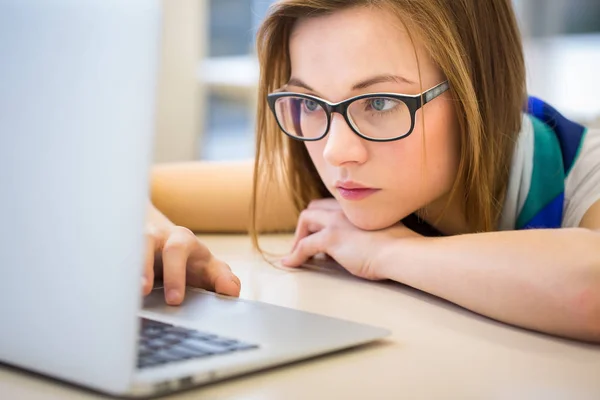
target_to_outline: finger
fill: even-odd
[[[317,209],[306,209],[301,212],[296,229],[292,247],[292,251],[294,251],[300,240],[309,235],[317,232],[323,229],[330,224],[334,216],[333,216],[329,210]]]
[[[215,281],[214,286],[214,291],[217,293],[229,296],[235,297],[239,297],[241,289],[241,283],[238,277],[231,272],[231,275],[223,274],[219,275]]]
[[[327,253],[327,245],[330,234],[328,230],[324,229],[323,230],[308,236],[299,241],[296,247],[290,255],[281,260],[283,264],[288,267],[299,267],[310,258],[321,253]]]
[[[239,278],[233,274],[229,265],[214,257],[205,244],[198,240],[196,240],[192,249],[188,263],[188,284],[193,286],[202,288],[222,294],[236,297],[239,296],[241,285]]]
[[[317,199],[310,202],[307,208],[308,209],[318,209],[329,210],[333,211],[342,209],[341,208],[341,207],[336,199],[332,198],[329,198],[325,199]]]
[[[172,230],[166,241],[162,252],[163,270],[163,279],[166,303],[170,305],[179,305],[183,301],[185,293],[186,277],[186,268],[190,252],[196,240],[196,238],[183,228],[177,227]]]
[[[228,265],[215,257],[211,257],[211,259],[208,263],[204,262],[194,263],[188,267],[188,284],[192,286],[198,287],[213,291],[220,294],[237,297],[240,295],[241,285],[239,278],[235,276]],[[199,245],[204,246],[200,242]]]
[[[154,273],[155,251],[155,246],[156,240],[152,234],[147,234],[146,254],[143,275],[142,281],[143,283],[143,294],[148,295],[152,291],[154,280]]]

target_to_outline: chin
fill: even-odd
[[[345,215],[353,225],[360,229],[368,231],[374,231],[388,228],[396,224],[400,220],[395,216],[383,213],[378,209],[367,207],[369,208],[342,207]]]

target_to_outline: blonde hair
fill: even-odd
[[[282,134],[268,108],[266,95],[286,84],[290,76],[289,37],[297,19],[328,14],[352,7],[381,7],[394,13],[410,32],[415,32],[450,83],[461,136],[460,164],[452,192],[464,194],[464,211],[471,230],[477,232],[494,230],[498,221],[506,191],[511,157],[521,122],[521,112],[526,100],[525,71],[520,34],[510,0],[282,0],[272,5],[258,33],[257,44],[260,73],[258,96],[256,150],[250,232],[254,245],[258,247],[259,219],[259,198],[269,185],[279,181],[282,186],[278,189],[287,191],[298,213],[304,209],[312,199],[331,197],[322,182],[303,144]]]

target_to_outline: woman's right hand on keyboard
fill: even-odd
[[[229,296],[239,296],[241,284],[239,279],[232,272],[229,266],[224,262],[214,257],[208,248],[187,228],[174,225],[161,215],[157,216],[157,210],[152,210],[156,217],[151,217],[146,229],[147,239],[147,249],[143,281],[143,291],[146,296],[152,291],[155,277],[162,278],[164,286],[164,293],[167,304],[172,305],[180,305],[184,298],[186,285],[205,289]]]

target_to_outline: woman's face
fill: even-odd
[[[361,138],[354,133],[340,114],[333,114],[329,132],[321,141],[306,142],[306,147],[325,185],[338,201],[350,221],[359,228],[370,230],[380,229],[393,225],[416,210],[427,208],[433,216],[445,201],[455,179],[459,160],[459,138],[456,120],[450,95],[446,92],[417,111],[414,131],[407,138],[390,142],[372,142]],[[413,46],[405,29],[397,19],[385,11],[372,8],[356,8],[341,11],[330,15],[304,19],[296,24],[290,39],[291,79],[285,90],[315,95],[331,102],[338,102],[357,95],[378,92],[388,92],[413,95],[421,92],[420,78],[425,91],[446,79],[418,41]],[[386,103],[376,102],[371,105],[377,109],[387,109]],[[363,187],[376,190],[351,190],[355,187]],[[420,65],[420,77],[415,50],[418,54]]]

